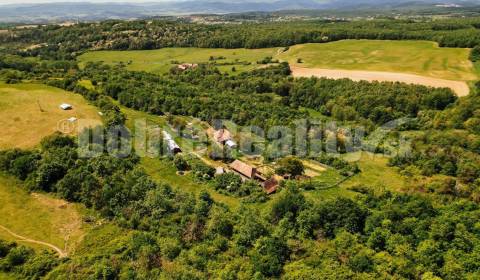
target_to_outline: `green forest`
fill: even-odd
[[[92,214],[81,218],[93,227],[68,257],[60,258],[53,252],[38,249],[21,242],[0,239],[0,279],[56,279],[359,279],[480,280],[480,82],[470,82],[471,93],[459,98],[451,89],[392,82],[373,82],[320,78],[293,78],[289,64],[266,58],[252,71],[223,73],[212,63],[181,71],[176,67],[162,75],[140,71],[130,71],[125,64],[108,65],[101,62],[90,62],[80,67],[77,59],[82,53],[99,50],[146,50],[170,47],[245,48],[287,47],[304,43],[325,43],[344,39],[423,40],[438,42],[441,47],[471,48],[471,62],[476,63],[480,56],[480,17],[433,20],[396,20],[392,19],[345,21],[324,20],[211,25],[159,20],[109,21],[76,24],[71,26],[50,25],[21,29],[11,28],[0,36],[0,81],[5,84],[43,84],[81,95],[101,113],[103,126],[86,129],[77,137],[56,132],[31,149],[14,148],[0,151],[0,176],[17,179],[25,190],[84,205]],[[129,131],[120,135],[115,129],[127,125],[133,112],[163,119],[179,127],[194,119],[213,127],[216,119],[228,120],[242,127],[250,126],[265,131],[281,125],[293,128],[298,120],[305,120],[306,134],[317,135],[319,148],[308,142],[308,149],[315,149],[317,154],[306,154],[296,147],[288,157],[271,150],[275,137],[257,156],[278,167],[272,172],[284,178],[275,194],[267,195],[259,184],[234,173],[217,174],[211,161],[229,164],[248,152],[239,147],[235,150],[221,149],[230,156],[217,161],[214,146],[208,146],[208,159],[198,158],[193,154],[154,158],[152,162],[167,165],[173,172],[151,174],[144,159],[134,153],[128,153],[117,143],[133,141]],[[378,186],[365,181],[344,189],[340,184],[359,174],[370,174],[360,165],[345,158],[355,152],[386,155],[389,169],[401,176],[405,186],[399,190],[388,185]],[[307,163],[312,161],[325,167],[325,173],[338,175],[340,182],[297,179],[306,175]],[[88,138],[96,131],[108,135],[108,139],[94,139],[87,148],[97,156],[83,157],[78,140]],[[387,124],[398,119],[407,121],[387,131],[381,141],[372,144],[371,138]],[[333,195],[312,199],[313,193],[322,189],[333,189]],[[404,140],[408,153],[394,153],[400,146],[398,138]],[[231,204],[215,200],[214,194],[236,201]],[[337,125],[316,127],[315,120]],[[190,183],[197,192],[190,192],[184,182]],[[161,141],[159,149],[165,150],[167,141]],[[171,175],[180,187],[169,183]]]

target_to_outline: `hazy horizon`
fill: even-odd
[[[51,3],[55,3],[76,2],[81,2],[102,3],[138,3],[153,2],[175,2],[186,1],[184,0],[29,0],[25,1],[7,0],[0,0],[0,5],[3,4],[30,4]]]
[[[0,0],[0,5],[13,4],[30,4],[53,3],[61,3],[72,2],[70,3],[79,2],[103,3],[144,3],[167,2],[184,2],[189,0],[28,0],[24,1],[8,0]],[[274,2],[278,0],[248,0],[248,2]],[[246,1],[235,0],[237,1],[219,0],[215,0],[220,2],[241,3]],[[316,0],[316,2],[324,2],[328,0]],[[216,1],[212,0],[210,1]]]

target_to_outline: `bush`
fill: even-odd
[[[174,164],[177,169],[177,170],[182,171],[186,171],[190,169],[190,167],[188,163],[184,158],[184,157],[180,155],[176,155],[174,159]]]
[[[305,170],[303,163],[299,160],[293,157],[288,157],[280,160],[277,165],[276,173],[280,175],[290,175],[294,177],[296,176],[303,175]]]
[[[238,175],[234,173],[225,173],[216,177],[215,180],[214,185],[216,190],[223,190],[227,191],[231,193],[236,193],[239,189],[242,184],[242,178]]]
[[[478,45],[474,47],[471,51],[469,59],[473,62],[476,62],[480,60],[480,45],[479,47]]]
[[[212,167],[207,165],[199,160],[194,160],[194,162],[190,164],[194,175],[197,179],[204,180],[210,180],[214,177],[215,173],[215,169]]]
[[[10,270],[14,267],[22,265],[27,262],[27,261],[33,254],[33,250],[28,248],[24,246],[17,246],[19,247],[12,248],[9,252],[4,261],[5,266]]]

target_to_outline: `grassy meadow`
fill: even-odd
[[[63,124],[67,118],[75,117],[81,121],[80,124],[92,125],[100,123],[101,119],[96,108],[88,104],[82,96],[44,85],[36,84],[20,84],[14,85],[0,84],[0,127],[2,130],[2,137],[0,137],[0,149],[15,148],[30,148],[36,146],[43,138],[56,132],[59,128],[59,124]],[[73,105],[73,110],[63,111],[58,106],[63,103],[67,103]],[[77,131],[75,127],[68,127],[68,131],[74,132]]]
[[[6,273],[0,272],[0,280],[12,280],[17,279],[14,276]]]
[[[459,48],[440,48],[437,43],[425,41],[387,41],[365,40],[344,40],[336,42],[319,44],[306,44],[293,46],[287,51],[280,54],[276,57],[293,65],[310,68],[318,68],[352,70],[397,72],[414,74],[437,78],[465,81],[476,79],[478,73],[468,58],[470,50]],[[299,58],[303,63],[296,63]]]
[[[245,49],[230,49],[174,48],[163,48],[165,49],[138,51],[101,51],[89,52],[79,57],[80,66],[87,62],[92,61],[97,62],[101,61],[108,64],[113,64],[122,63],[126,64],[128,69],[134,71],[145,71],[160,74],[166,73],[178,63],[209,63],[212,56],[216,58],[223,57],[225,59],[217,59],[218,68],[224,72],[232,72],[232,66],[239,72],[251,70],[258,66],[256,62],[270,56],[275,56],[280,49],[279,48],[257,49],[253,50]]]
[[[69,203],[41,194],[30,194],[23,189],[20,182],[4,175],[0,174],[0,225],[8,229],[15,234],[31,239],[48,243],[58,247],[64,251],[71,252],[75,246],[81,239],[86,229],[86,225],[82,221],[81,214],[86,210],[81,206]],[[49,249],[48,247],[31,243],[23,243],[4,230],[0,228],[0,239],[14,241],[39,249]]]
[[[440,48],[437,43],[426,41],[389,41],[367,40],[344,40],[335,42],[318,44],[304,44],[292,46],[286,52],[281,48],[255,49],[210,49],[188,48],[168,48],[156,50],[138,51],[97,51],[85,53],[78,58],[81,66],[90,61],[102,61],[108,64],[125,63],[128,69],[135,71],[145,71],[159,74],[166,73],[176,63],[208,63],[211,57],[226,57],[217,61],[219,69],[224,72],[231,72],[233,66],[238,72],[251,70],[260,67],[256,62],[270,56],[281,61],[288,61],[291,65],[312,68],[396,72],[414,74],[437,78],[462,81],[469,81],[477,78],[478,69],[468,60],[470,49],[454,48]],[[235,64],[221,66],[222,62]],[[302,63],[297,63],[298,59],[302,59]],[[245,62],[252,63],[244,66]]]
[[[388,158],[380,154],[373,154],[366,152],[357,153],[348,154],[344,157],[348,160],[349,157],[355,160],[362,172],[353,177],[340,186],[347,188],[357,185],[366,185],[378,188],[387,188],[393,191],[401,191],[404,187],[405,181],[397,171],[395,168],[388,166]]]

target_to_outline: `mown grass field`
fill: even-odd
[[[87,229],[87,225],[83,224],[81,216],[87,210],[79,205],[69,203],[41,194],[30,194],[23,189],[20,182],[4,175],[0,173],[0,225],[21,236],[38,241],[46,242],[58,247],[64,251],[71,252],[84,233]],[[19,240],[4,230],[0,228],[0,239],[14,241],[39,249],[49,249],[48,247],[31,243],[25,243]]]
[[[316,44],[305,44],[293,46],[283,53],[281,48],[257,49],[253,50],[243,49],[231,49],[167,48],[158,50],[136,51],[101,51],[89,52],[79,57],[79,61],[82,66],[89,61],[102,61],[108,64],[125,63],[128,69],[135,71],[146,71],[154,73],[166,73],[173,66],[172,61],[183,63],[208,63],[211,56],[217,57],[224,56],[226,59],[216,61],[220,63],[232,63],[236,65],[219,66],[220,70],[230,73],[233,66],[239,71],[245,71],[260,67],[256,62],[268,56],[284,61],[288,61],[291,65],[312,68],[393,72],[415,74],[430,77],[462,81],[470,81],[476,79],[479,71],[468,59],[470,50],[458,48],[440,48],[437,43],[425,41],[344,40],[330,43]],[[241,65],[241,62],[250,62],[252,65]],[[297,63],[298,58],[302,59],[303,63]]]
[[[36,84],[20,84],[14,85],[0,84],[0,128],[2,132],[0,139],[0,149],[15,148],[30,148],[36,146],[41,140],[41,139],[58,131],[68,118],[75,117],[80,120],[77,124],[94,125],[100,123],[101,119],[96,108],[88,104],[82,96],[44,85]],[[63,111],[58,106],[63,103],[67,103],[73,105],[73,110]],[[75,126],[68,125],[67,130],[61,129],[65,132],[70,132],[75,133],[77,130]]]
[[[177,65],[172,62],[185,63],[204,63],[211,62],[209,57],[225,57],[225,59],[218,59],[217,64],[232,64],[230,65],[219,65],[218,68],[224,72],[232,72],[232,66],[239,72],[251,70],[259,66],[255,63],[263,59],[268,56],[275,56],[280,48],[274,48],[250,50],[246,49],[213,49],[191,48],[163,48],[165,49],[138,51],[101,51],[89,52],[79,57],[80,65],[85,65],[86,62],[92,61],[97,62],[102,61],[108,64],[116,64],[121,62],[127,65],[128,69],[134,71],[145,71],[159,74],[166,73],[173,67]],[[247,63],[252,63],[249,65],[243,65]]]
[[[476,79],[477,71],[469,60],[470,49],[452,48],[440,48],[437,43],[425,41],[389,41],[367,40],[344,40],[336,42],[320,44],[307,44],[292,46],[289,50],[278,55],[279,60],[287,61],[293,65],[310,68],[318,68],[352,70],[378,71],[408,73],[431,77],[454,80],[467,81]],[[297,63],[298,58],[302,60],[301,64]]]

